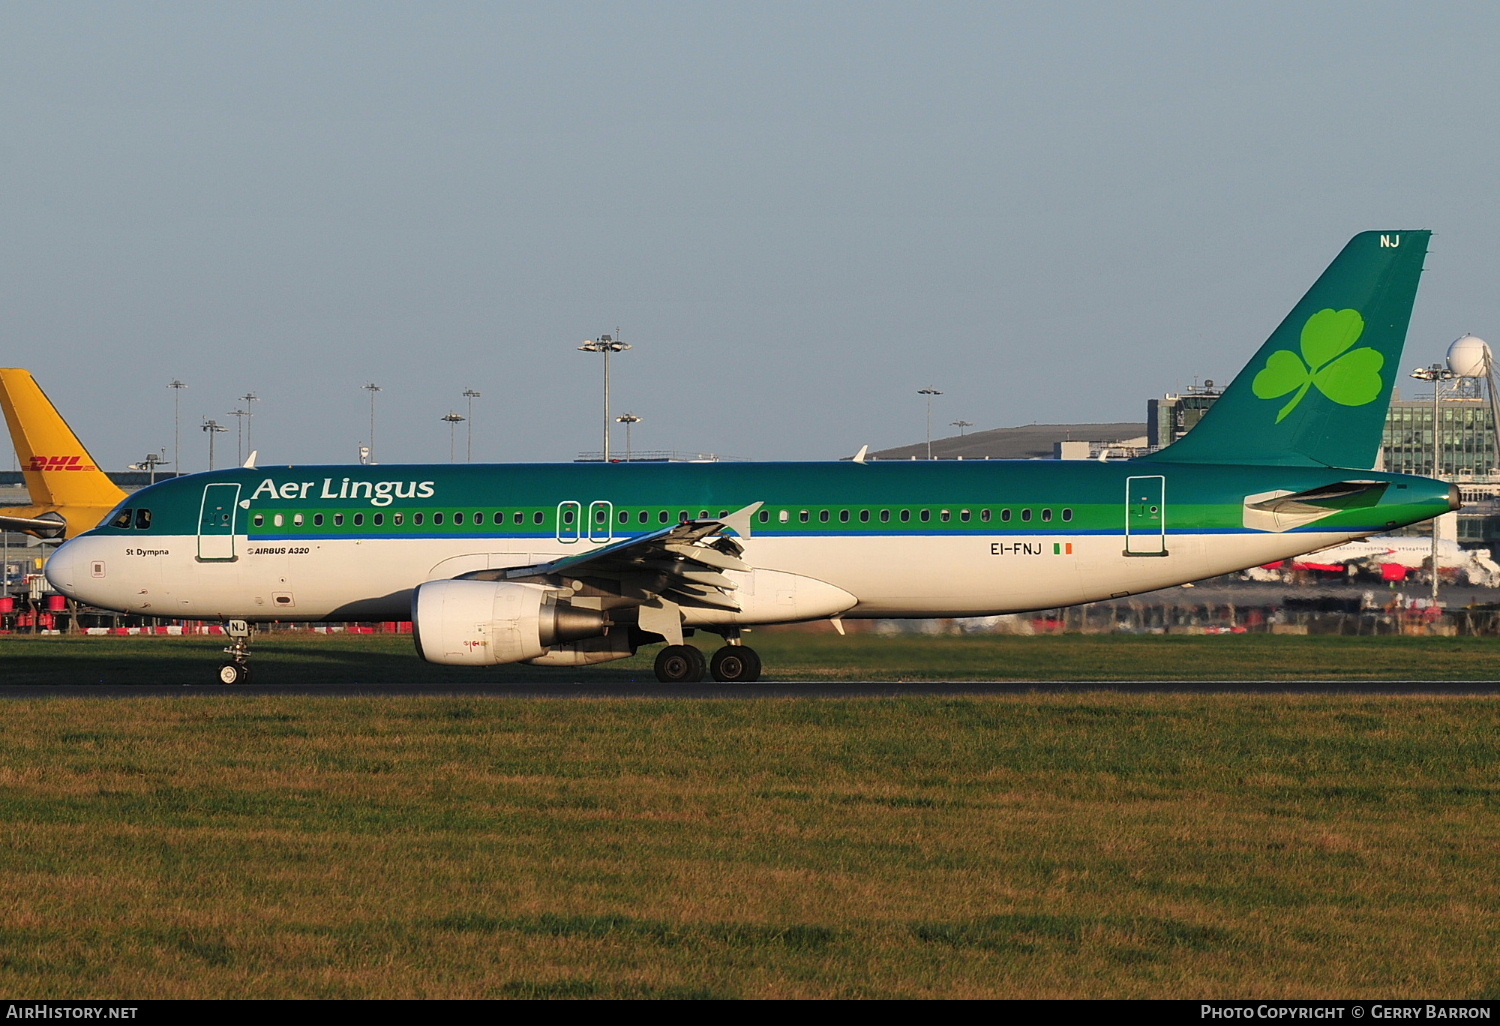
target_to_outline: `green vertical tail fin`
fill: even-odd
[[[1369,468],[1375,464],[1430,234],[1429,230],[1360,233],[1345,247],[1193,430],[1175,443],[1142,459],[1161,462],[1299,465]]]

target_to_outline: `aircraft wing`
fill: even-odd
[[[539,581],[549,583],[580,582],[590,595],[614,600],[610,604],[640,607],[640,627],[681,640],[680,607],[738,611],[740,607],[732,594],[737,586],[723,572],[752,570],[741,558],[744,549],[739,539],[750,538],[752,516],[763,503],[757,502],[724,517],[688,521],[572,556],[530,566],[475,571],[461,575],[458,579],[480,580]]]

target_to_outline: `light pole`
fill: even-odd
[[[472,432],[473,422],[472,411],[473,399],[482,397],[482,393],[471,388],[460,394],[468,400],[468,413],[467,444],[466,462],[472,463]]]
[[[960,427],[961,437],[965,436],[965,431],[968,426],[974,426],[973,423],[962,419],[950,423],[950,426],[956,426]]]
[[[927,413],[926,417],[927,429],[927,459],[932,461],[931,430],[931,406],[933,397],[945,394],[934,388],[929,387],[918,390],[917,394],[925,396],[927,400]]]
[[[139,463],[131,465],[129,469],[136,470],[146,469],[150,474],[149,483],[154,485],[156,468],[166,462],[162,453],[148,453]]]
[[[633,347],[618,338],[619,330],[617,327],[614,336],[605,333],[595,340],[589,340],[577,347],[580,351],[591,352],[599,352],[604,354],[603,453],[603,462],[608,463],[610,456],[610,383],[609,358],[611,353],[624,351]]]
[[[376,463],[375,429],[376,395],[383,389],[372,382],[361,387],[370,393],[370,425],[368,455],[367,463],[372,464]]]
[[[228,431],[227,427],[221,425],[212,419],[205,419],[202,425],[202,430],[208,434],[209,450],[209,471],[215,470],[215,453],[214,438],[215,434]]]
[[[1439,418],[1439,402],[1442,382],[1458,376],[1443,364],[1435,363],[1426,368],[1418,368],[1411,373],[1410,377],[1430,382],[1433,387],[1433,435],[1432,478],[1440,478],[1441,464],[1441,432]],[[1436,517],[1432,522],[1432,550],[1431,561],[1432,599],[1436,605],[1439,589],[1439,527]]]
[[[175,379],[166,386],[174,390],[174,458],[176,462],[178,475],[183,472],[180,445],[180,394],[182,389],[188,387],[184,382]]]
[[[244,409],[236,409],[228,412],[237,418],[237,465],[242,465],[244,461],[243,449],[244,429],[244,419],[250,415],[248,410]]]
[[[641,418],[628,412],[615,419],[618,422],[625,424],[627,435],[627,450],[626,463],[630,462],[632,457],[631,429],[634,424],[641,422]]]
[[[466,421],[465,417],[451,411],[439,420],[449,423],[450,428],[450,463],[455,462],[456,442],[455,433],[457,424]]]
[[[259,397],[254,392],[249,392],[238,398],[244,405],[244,415],[246,419],[244,435],[246,453],[253,451],[253,402],[259,401]]]

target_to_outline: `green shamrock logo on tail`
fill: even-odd
[[[1296,392],[1276,417],[1277,424],[1296,408],[1311,387],[1315,386],[1331,400],[1345,406],[1360,406],[1370,403],[1380,395],[1384,384],[1380,375],[1385,357],[1372,347],[1351,348],[1363,334],[1365,323],[1359,311],[1325,309],[1309,317],[1301,332],[1301,356],[1289,350],[1279,350],[1271,354],[1265,366],[1253,379],[1252,390],[1260,399],[1273,399]]]

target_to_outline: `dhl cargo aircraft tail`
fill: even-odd
[[[31,500],[31,505],[0,509],[0,527],[46,538],[71,538],[96,526],[126,495],[107,477],[26,369],[0,368],[0,401]]]

